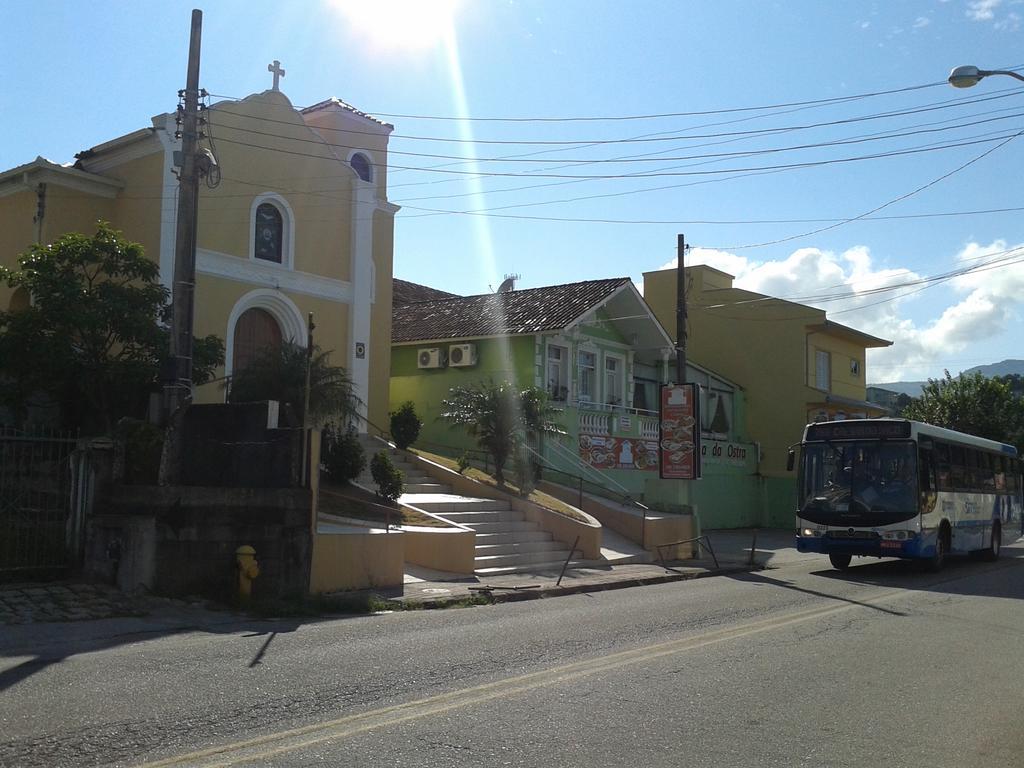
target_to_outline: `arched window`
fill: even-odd
[[[366,156],[360,153],[355,153],[350,160],[350,164],[353,169],[362,180],[367,182],[371,181],[371,166],[370,162]]]
[[[237,372],[250,364],[252,360],[269,351],[279,349],[282,344],[282,332],[279,324],[270,312],[259,308],[251,308],[242,313],[235,326],[232,357],[232,372]]]
[[[28,289],[23,286],[19,286],[12,294],[9,305],[9,311],[14,313],[26,310],[31,307],[31,297]]]
[[[262,203],[257,207],[255,218],[254,251],[255,258],[282,264],[284,228],[284,221],[281,211],[273,203]]]

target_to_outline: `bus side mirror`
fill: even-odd
[[[786,464],[787,471],[793,471],[795,463],[795,449],[790,448],[788,452],[787,461],[787,466]]]

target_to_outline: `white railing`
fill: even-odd
[[[609,414],[600,412],[579,410],[579,429],[580,433],[599,435],[610,435],[610,423]]]
[[[657,440],[660,434],[659,427],[659,421],[657,417],[645,416],[641,415],[639,418],[639,434],[640,438]]]

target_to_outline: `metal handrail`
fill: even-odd
[[[683,544],[697,542],[699,547],[702,541],[712,556],[716,570],[721,569],[707,534],[704,534],[700,536],[674,542],[664,543],[656,545],[660,563],[665,570],[673,570],[665,564],[663,549],[665,547],[677,546]]]

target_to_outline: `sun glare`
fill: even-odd
[[[451,27],[458,0],[329,0],[329,6],[340,12],[355,34],[362,37],[374,47],[395,50],[419,50],[431,48],[442,42]]]

